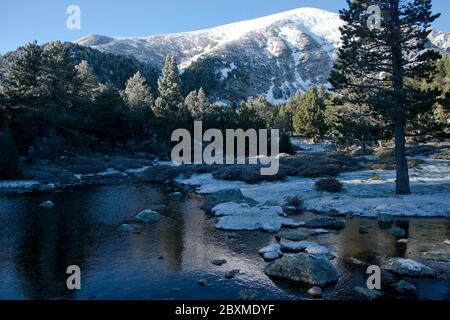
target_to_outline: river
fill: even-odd
[[[118,185],[112,186],[86,187],[59,192],[30,194],[0,197],[0,299],[238,299],[240,290],[254,289],[259,299],[307,299],[306,288],[273,281],[264,274],[263,269],[267,264],[258,254],[258,249],[274,241],[273,234],[258,232],[236,232],[231,234],[214,228],[216,218],[208,216],[199,208],[204,200],[200,195],[190,194],[182,201],[169,200],[167,187],[151,185]],[[444,276],[437,279],[407,279],[417,286],[419,299],[450,299],[449,263],[421,260],[421,252],[429,250],[450,237],[450,219],[400,219],[395,223],[409,231],[408,245],[397,243],[395,238],[377,226],[377,221],[355,217],[348,220],[346,228],[337,234],[311,236],[309,240],[318,242],[331,248],[336,257],[333,261],[342,278],[336,286],[324,290],[324,299],[356,299],[353,286],[366,284],[365,270],[351,265],[346,260],[353,256],[380,265],[387,257],[396,256],[413,257],[439,270]],[[166,217],[163,221],[144,227],[139,234],[121,232],[116,228],[147,207],[155,209]],[[81,269],[81,290],[69,291],[66,286],[66,267],[77,264]],[[41,209],[38,204],[49,199],[56,205],[53,209]],[[224,273],[237,268],[241,272],[233,279],[225,279]],[[358,229],[360,224],[372,226],[368,234],[359,234]],[[388,284],[399,279],[383,272],[383,282]],[[226,259],[227,263],[221,266],[211,264],[211,259]],[[309,214],[299,214],[293,219],[304,220]],[[198,279],[206,279],[208,283],[205,287],[198,284]]]

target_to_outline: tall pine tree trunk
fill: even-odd
[[[405,116],[406,102],[404,94],[404,80],[403,57],[401,39],[401,29],[399,15],[399,0],[392,0],[390,13],[392,38],[391,36],[390,42],[392,57],[392,73],[394,93],[393,91],[395,107],[393,109],[393,117],[395,124],[395,147],[396,169],[396,194],[410,194],[410,188],[409,177],[405,146],[406,142],[405,137],[405,128],[406,120]]]

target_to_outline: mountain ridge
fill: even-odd
[[[326,85],[340,42],[339,28],[343,23],[338,14],[320,9],[306,7],[290,10],[259,18],[226,24],[210,28],[184,32],[140,37],[112,37],[100,35],[89,35],[78,40],[74,43],[110,53],[132,56],[138,60],[149,64],[155,68],[161,69],[166,56],[170,54],[175,56],[190,88],[197,88],[202,80],[209,82],[202,85],[206,87],[206,92],[216,100],[237,102],[250,96],[262,95],[272,102],[277,103],[283,102],[298,91],[305,91],[308,86],[322,84]],[[442,51],[449,51],[449,33],[434,30],[430,36],[430,42]]]

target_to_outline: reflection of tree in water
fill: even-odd
[[[356,218],[356,219],[347,220],[346,228],[339,233],[336,247],[340,257],[345,264],[347,259],[352,257],[357,258],[371,264],[381,264],[380,256],[392,256],[395,251],[395,240],[384,230],[379,229],[377,222],[369,220]],[[371,226],[369,233],[365,234],[361,234],[359,231],[359,225],[366,225]]]
[[[395,223],[396,227],[400,228],[404,230],[405,230],[406,234],[403,238],[408,239],[409,237],[410,229],[409,231],[410,224],[409,220],[397,220]],[[396,242],[395,252],[395,256],[401,257],[405,255],[406,252],[408,247],[407,244],[403,243]]]
[[[160,233],[159,237],[161,244],[161,248],[164,253],[164,258],[167,264],[167,271],[174,273],[181,271],[182,267],[182,263],[183,257],[182,257],[184,245],[184,217],[180,210],[179,205],[177,205],[171,208],[174,213],[168,219],[167,223],[163,224]]]
[[[22,235],[15,260],[16,270],[21,276],[25,294],[32,299],[72,298],[76,291],[67,290],[66,283],[67,277],[66,270],[69,265],[78,265],[83,270],[84,253],[86,244],[84,228],[85,222],[82,212],[50,210],[34,209],[29,208],[22,218]]]

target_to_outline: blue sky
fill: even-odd
[[[41,44],[53,40],[71,41],[82,37],[88,34],[100,34],[114,36],[138,36],[195,30],[258,17],[304,6],[315,7],[337,12],[341,8],[345,6],[345,0],[227,0],[221,1],[207,0],[71,0],[0,0],[0,54],[13,50],[22,45],[35,39]],[[433,0],[434,11],[443,13],[441,17],[434,27],[450,33],[450,0]],[[81,30],[70,30],[66,28],[67,13],[66,8],[72,4],[80,6],[81,12]]]

